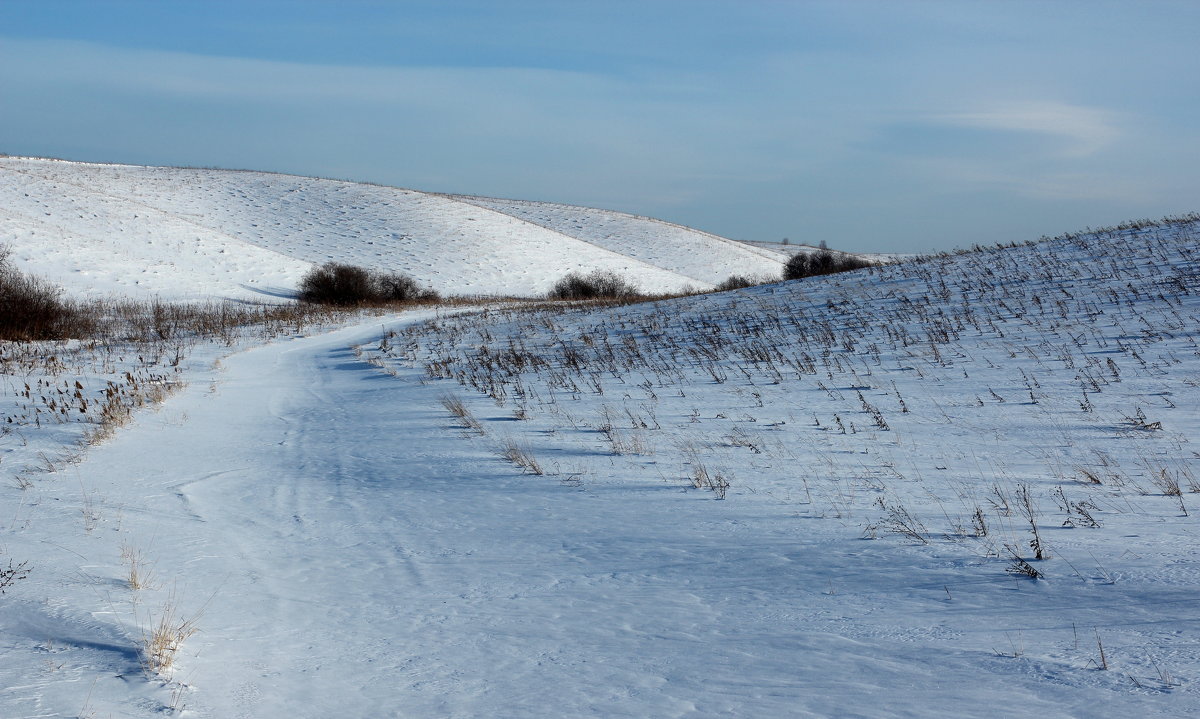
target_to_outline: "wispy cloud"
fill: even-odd
[[[1034,101],[992,105],[972,111],[934,115],[928,120],[935,123],[986,130],[1031,133],[1062,138],[1065,142],[1060,149],[1063,155],[1081,157],[1093,155],[1112,145],[1121,135],[1115,113],[1103,109],[1050,101]]]

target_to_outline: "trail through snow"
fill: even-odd
[[[153,514],[172,519],[146,532],[186,564],[186,603],[197,605],[211,592],[198,635],[186,643],[178,677],[197,688],[189,707],[205,716],[386,716],[673,715],[734,710],[756,697],[762,711],[788,712],[799,697],[789,661],[801,638],[775,625],[788,600],[754,578],[764,561],[790,563],[791,540],[737,542],[738,521],[673,485],[644,487],[664,500],[647,502],[624,491],[565,487],[551,479],[524,477],[461,436],[437,404],[436,391],[408,377],[394,378],[355,358],[348,345],[379,335],[378,323],[333,334],[252,350],[228,359],[215,392],[195,386],[173,405],[188,416],[186,423],[145,423],[92,454],[89,471],[142,477],[143,490],[161,504]],[[742,631],[758,624],[752,652]],[[842,682],[831,667],[824,681]]]
[[[577,484],[518,474],[481,441],[464,438],[438,403],[440,387],[424,384],[418,371],[391,376],[357,358],[351,347],[380,337],[379,319],[355,327],[244,351],[226,359],[210,384],[197,376],[183,393],[88,455],[78,472],[109,513],[122,506],[119,531],[75,532],[69,550],[84,558],[82,584],[108,582],[112,591],[87,621],[118,650],[131,631],[114,543],[131,538],[155,557],[160,584],[173,590],[183,614],[200,611],[199,632],[185,643],[175,670],[186,715],[203,717],[530,716],[984,716],[1005,705],[1024,715],[1086,715],[1109,681],[1048,683],[1036,668],[983,648],[1028,625],[1039,604],[1057,601],[1031,584],[998,593],[985,576],[977,593],[953,561],[914,577],[911,565],[888,561],[901,547],[857,540],[858,528],[833,521],[789,520],[787,507],[749,497],[718,503],[661,475],[637,482],[596,479]],[[131,650],[105,651],[78,640],[61,661],[93,668],[87,706],[102,715],[153,716],[179,699],[140,677]],[[29,705],[8,698],[7,706],[75,712],[85,687],[50,680],[30,689]],[[149,615],[162,590],[139,601]],[[1072,630],[1067,621],[1046,619],[1065,634]],[[944,585],[955,586],[954,604],[946,601]],[[394,326],[420,315],[384,320]]]

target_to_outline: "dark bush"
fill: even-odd
[[[431,289],[422,287],[412,278],[404,274],[391,273],[387,274],[379,274],[374,276],[376,286],[382,300],[402,302],[407,301],[433,301],[438,299],[438,293]]]
[[[624,299],[637,297],[641,295],[636,286],[614,272],[605,270],[594,270],[586,275],[576,272],[571,272],[556,282],[554,286],[547,294],[548,299],[571,300],[602,299]]]
[[[87,331],[92,321],[74,303],[61,299],[62,289],[42,279],[26,275],[10,265],[8,248],[0,246],[0,339],[24,341],[33,340],[62,339],[73,335],[81,336]]]
[[[344,306],[392,302],[415,301],[433,301],[439,296],[432,290],[420,287],[414,279],[404,274],[373,272],[360,267],[331,262],[312,269],[301,281],[298,298],[307,302]]]
[[[749,276],[734,274],[715,286],[715,291],[720,292],[742,289],[760,284],[761,283]]]
[[[299,290],[299,298],[304,301],[323,304],[344,305],[355,305],[371,301],[373,296],[369,272],[359,267],[331,262],[314,268],[302,279]]]
[[[807,277],[832,274],[860,269],[873,266],[870,261],[854,255],[843,253],[836,253],[826,248],[814,253],[798,253],[789,258],[783,269],[783,280],[790,280],[801,279]]]

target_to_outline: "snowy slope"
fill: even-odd
[[[13,250],[12,260],[19,268],[66,288],[70,294],[141,297],[154,295],[169,299],[235,298],[266,299],[291,292],[311,263],[250,244],[211,226],[201,212],[182,212],[176,204],[156,203],[141,188],[154,185],[155,170],[0,157],[0,243]]]
[[[542,202],[499,199],[453,195],[454,199],[507,214],[612,251],[635,258],[691,278],[699,285],[716,285],[733,274],[779,276],[781,259],[777,253],[663,221],[611,211]]]
[[[460,199],[392,187],[254,172],[91,164],[39,159],[0,158],[0,242],[13,247],[15,261],[23,268],[80,293],[156,294],[165,298],[206,296],[266,299],[288,292],[310,264],[332,260],[408,274],[445,294],[492,294],[528,296],[541,294],[568,271],[602,269],[619,272],[647,292],[674,291],[688,284],[705,289],[734,271],[778,274],[781,263],[706,233],[604,211],[573,208],[599,227],[568,232]],[[591,241],[601,231],[609,240],[603,244]]]
[[[743,664],[711,651],[693,650],[698,664],[725,678],[748,670],[740,695],[747,715],[892,716],[1190,716],[1200,710],[1200,614],[1193,600],[1200,585],[1194,512],[1200,485],[1200,344],[1200,222],[1191,221],[1072,237],[1030,246],[941,257],[876,270],[616,310],[565,312],[544,310],[478,319],[466,315],[398,334],[383,353],[460,389],[479,444],[519,448],[515,463],[597,491],[636,494],[675,486],[726,499],[712,513],[726,519],[725,544],[714,550],[708,528],[681,529],[677,544],[712,553],[712,572],[732,578],[719,592],[707,585],[710,573],[664,580],[671,592],[689,592],[712,618],[707,637],[750,637]],[[754,661],[781,644],[796,647],[786,680]],[[702,715],[725,712],[716,687],[699,701]],[[625,527],[622,510],[605,507],[614,526]]]

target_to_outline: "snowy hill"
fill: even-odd
[[[1200,715],[1200,558],[1195,527],[1200,478],[1200,220],[1193,216],[1011,247],[942,255],[851,273],[616,308],[500,303],[479,311],[449,305],[342,321],[342,327],[280,322],[261,339],[253,328],[209,342],[176,337],[0,344],[0,712],[0,716],[258,717],[407,716],[1131,717]],[[445,259],[490,236],[472,222],[595,254],[676,281],[702,268],[653,244],[661,226],[631,216],[536,203],[459,198],[277,175],[4,160],[0,176],[14,206],[4,230],[28,270],[46,245],[81,271],[53,276],[78,291],[170,290],[170,297],[282,293],[310,261],[387,259],[376,240],[402,221],[414,239],[445,231],[447,250],[393,237],[385,247],[431,259],[444,282],[534,282],[537,272],[496,279]]]
[[[374,185],[256,172],[78,163],[56,160],[0,157],[0,244],[11,245],[17,265],[79,294],[157,295],[165,299],[216,297],[264,300],[288,295],[312,263],[334,261],[405,273],[445,294],[534,296],[545,292],[559,277],[573,270],[605,269],[619,272],[647,292],[674,291],[688,285],[704,290],[734,273],[779,275],[781,258],[710,234],[664,222],[604,210],[434,194]]]
[[[607,250],[631,257],[693,279],[699,284],[716,285],[733,274],[779,276],[781,258],[775,253],[675,224],[617,212],[549,203],[463,196],[455,195],[453,199],[494,210],[587,242]]]

